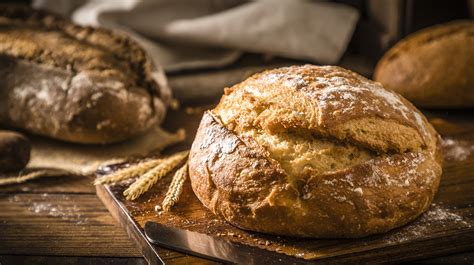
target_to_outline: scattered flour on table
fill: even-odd
[[[474,143],[468,141],[462,140],[458,140],[450,138],[445,138],[443,141],[443,146],[445,155],[445,159],[449,161],[462,161],[467,159],[474,151]]]
[[[15,195],[9,198],[10,202],[18,203],[22,205],[27,206],[29,211],[36,214],[59,218],[66,221],[74,222],[77,224],[84,224],[89,222],[88,218],[82,216],[81,210],[73,201],[68,195],[61,195],[60,198],[55,198],[56,200],[60,200],[62,203],[55,202],[50,199],[48,194],[44,192],[39,199],[26,198],[20,195]]]
[[[387,237],[385,242],[392,243],[398,243],[428,237],[432,234],[437,232],[455,228],[456,229],[462,229],[471,228],[473,224],[472,220],[468,220],[457,214],[451,209],[435,204],[433,204],[429,209],[416,220]]]

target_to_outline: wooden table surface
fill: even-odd
[[[146,264],[137,249],[122,228],[118,226],[112,217],[96,196],[92,181],[93,177],[74,177],[45,178],[33,181],[25,184],[0,187],[0,265],[13,264]],[[171,131],[184,126],[191,133],[195,130],[200,118],[200,113],[188,114],[183,110],[169,113],[165,128]],[[424,260],[420,260],[417,264],[474,264],[474,252],[469,252]],[[211,262],[203,259],[185,255],[177,252],[163,249],[160,255],[167,264],[210,264]],[[445,117],[454,124],[474,128],[473,112],[448,111],[437,114]],[[191,137],[186,141],[192,141]]]

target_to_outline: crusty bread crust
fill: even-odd
[[[156,69],[140,46],[124,35],[103,29],[78,26],[65,19],[55,15],[21,6],[0,6],[0,78],[2,82],[0,94],[0,123],[9,126],[67,141],[83,143],[107,143],[120,141],[141,133],[160,122],[163,118],[171,96],[164,75]]]
[[[410,35],[399,42],[385,54],[377,64],[374,75],[374,80],[380,82],[387,88],[394,90],[413,102],[416,106],[429,107],[474,107],[474,20],[460,20],[427,28]]]
[[[280,235],[329,238],[342,237],[358,237],[385,232],[411,221],[428,208],[437,190],[440,181],[442,157],[439,137],[430,124],[411,104],[395,93],[385,90],[381,86],[340,67],[320,67],[308,65],[271,70],[255,75],[228,90],[216,108],[204,114],[190,153],[189,170],[193,190],[202,203],[212,211],[238,227],[249,230]],[[335,148],[352,147],[361,149],[352,152],[368,152],[370,156],[346,167],[321,167],[326,171],[297,171],[284,159],[294,159],[289,155],[281,155],[265,141],[261,141],[261,135],[277,138],[272,144],[279,145],[283,144],[276,135],[303,136],[310,142],[314,138],[326,141],[322,148],[318,142],[312,147],[321,148],[321,159]],[[381,125],[390,127],[394,136],[380,135],[374,138],[372,128],[361,132],[359,124],[368,120],[382,130]],[[411,135],[414,130],[417,134],[415,143],[405,141],[404,134]],[[372,105],[368,108],[357,108],[369,99]],[[248,108],[259,109],[258,114],[250,112]],[[285,90],[287,96],[285,100],[279,97]],[[307,149],[299,149],[299,154],[304,155]],[[279,153],[294,149],[278,149]],[[333,109],[324,104],[339,106]],[[384,111],[377,114],[376,108]],[[314,134],[306,134],[307,129]]]

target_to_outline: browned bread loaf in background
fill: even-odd
[[[467,21],[457,21],[424,29],[409,36],[398,43],[385,54],[379,62],[375,70],[374,79],[386,87],[399,93],[418,106],[425,107],[474,107],[474,20]]]
[[[193,190],[202,203],[213,212],[240,228],[272,234],[308,237],[358,237],[384,232],[407,223],[415,218],[428,208],[438,188],[442,167],[442,155],[440,147],[440,137],[419,111],[404,98],[357,74],[338,67],[305,65],[277,69],[254,75],[243,82],[225,90],[225,94],[216,108],[206,113],[203,117],[190,153],[189,170]]]
[[[164,118],[166,106],[170,99],[170,92],[163,74],[156,69],[146,55],[143,49],[126,36],[103,29],[79,26],[55,15],[18,6],[0,6],[0,81],[0,124],[67,141],[82,143],[109,143],[123,140],[141,133],[160,122]]]

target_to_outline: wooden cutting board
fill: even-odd
[[[213,237],[250,246],[269,255],[279,256],[277,253],[295,257],[302,261],[320,261],[325,263],[346,262],[362,262],[379,263],[408,261],[466,251],[474,249],[474,115],[471,110],[470,112],[439,112],[426,113],[432,123],[445,139],[446,159],[440,189],[431,208],[419,218],[410,224],[385,234],[372,236],[360,239],[303,239],[271,236],[244,231],[234,227],[221,220],[205,209],[193,193],[188,180],[185,185],[182,196],[171,212],[158,214],[155,210],[155,206],[160,204],[171,180],[171,176],[164,178],[148,192],[135,201],[126,201],[122,195],[125,185],[107,186],[97,186],[97,194],[112,214],[125,229],[147,259],[152,265],[161,263],[158,253],[160,248],[148,242],[142,230],[147,220],[169,226],[207,234]],[[194,111],[192,115],[181,112],[172,114],[173,119],[169,120],[166,128],[173,129],[185,125],[189,134],[186,143],[176,148],[189,148],[201,116],[201,111]]]

